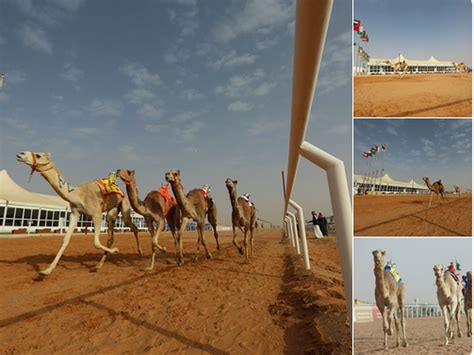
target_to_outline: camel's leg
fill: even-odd
[[[134,225],[132,221],[131,214],[130,206],[122,201],[121,206],[121,211],[123,219],[125,226],[129,227],[132,231],[134,235],[136,241],[137,253],[141,256],[143,256],[143,252],[141,248],[139,239],[138,234],[138,228]]]
[[[404,311],[405,311],[403,302],[400,302],[399,300],[401,316],[400,319],[400,323],[402,331],[403,342],[402,346],[407,347],[408,345],[406,334],[406,321]]]
[[[387,350],[388,348],[388,333],[389,329],[388,322],[388,314],[387,310],[384,310],[382,313],[383,324],[384,340],[384,349]]]
[[[254,249],[253,236],[254,238],[254,229],[252,226],[250,229],[250,242],[249,240],[250,248],[250,256],[253,257],[255,256]]]
[[[400,331],[399,320],[398,315],[396,310],[393,315],[393,320],[395,324],[396,338],[396,347],[399,348],[400,346]]]
[[[100,229],[102,218],[102,216],[100,212],[99,213],[93,216],[92,216],[94,223],[94,246],[99,249],[101,249],[110,253],[117,253],[119,252],[118,248],[115,247],[111,248],[106,247],[102,245],[99,238],[100,236]]]
[[[441,307],[441,308],[443,316],[445,333],[445,345],[448,345],[449,343],[449,328],[448,311],[446,306]]]
[[[198,223],[198,237],[203,246],[205,250],[206,256],[207,258],[211,258],[212,256],[208,249],[207,244],[205,240],[204,231],[204,223]]]
[[[176,208],[170,211],[167,216],[166,219],[170,227],[171,231],[175,244],[175,257],[177,265],[179,266],[183,264],[183,260],[182,247],[181,236],[180,229],[177,228],[179,224],[179,215]]]
[[[219,252],[220,249],[220,246],[218,237],[217,228],[217,224],[216,215],[217,213],[215,205],[212,205],[212,207],[210,207],[207,218],[213,229],[214,236],[216,241],[216,248]]]
[[[160,218],[158,221],[156,230],[154,235],[152,239],[152,255],[150,264],[146,269],[145,267],[145,271],[152,271],[154,268],[155,259],[157,250],[163,251],[163,248],[159,246],[158,241],[160,233],[163,228],[165,223],[164,219]]]
[[[244,233],[244,251],[245,261],[247,262],[249,258],[249,254],[248,239],[248,229],[246,226]]]
[[[70,215],[69,224],[68,230],[63,238],[61,246],[56,255],[53,261],[46,269],[39,271],[39,274],[43,276],[47,276],[53,271],[60,259],[64,251],[68,245],[73,232],[77,224],[80,214],[76,211],[72,211]]]
[[[394,320],[395,308],[391,306],[388,309],[388,317],[387,315],[388,321],[388,335],[393,335],[393,323],[392,323]]]
[[[236,235],[237,237],[235,225],[233,223],[232,227],[233,233],[233,237],[232,242],[234,245],[239,251],[239,253],[243,255],[244,254],[243,251],[242,247],[238,245],[238,243],[236,241]]]
[[[457,326],[457,335],[460,339],[462,336],[462,332],[459,323],[459,318],[461,310],[461,302],[459,301],[456,308],[455,315],[456,322]]]
[[[467,309],[466,312],[467,330],[467,336],[470,337],[472,336],[472,309]]]
[[[118,214],[118,209],[114,208],[107,212],[108,231],[107,229],[108,236],[107,243],[107,247],[110,248],[113,246],[114,240],[114,229],[116,221]],[[92,270],[93,271],[97,271],[101,269],[106,259],[108,252],[104,252],[104,253],[101,259]]]

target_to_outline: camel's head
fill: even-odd
[[[386,252],[383,250],[381,250],[377,249],[372,252],[374,259],[374,263],[376,267],[384,267],[384,257]]]
[[[50,163],[51,163],[50,157],[50,153],[39,152],[25,151],[21,152],[16,155],[17,161],[23,162],[24,163],[32,167],[44,166],[49,164]]]
[[[444,273],[444,265],[438,264],[436,265],[434,265],[433,269],[435,277],[437,278],[441,278]]]
[[[116,173],[117,175],[126,184],[130,183],[135,180],[135,170],[119,169]]]
[[[232,180],[231,178],[227,178],[225,181],[225,184],[228,189],[235,189],[236,184],[237,186],[238,181],[236,180]]]
[[[425,183],[429,182],[429,177],[426,177],[426,176],[422,178]]]
[[[166,181],[172,184],[173,183],[181,182],[180,181],[180,170],[170,170],[165,173],[165,177]]]

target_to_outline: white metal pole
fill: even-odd
[[[297,203],[290,199],[289,203],[292,207],[296,209],[298,216],[299,222],[299,233],[301,240],[302,245],[303,253],[304,266],[306,270],[310,270],[310,265],[308,249],[306,235],[305,224],[304,217],[303,208],[297,204]]]
[[[297,246],[295,244],[294,235],[293,231],[292,224],[290,217],[287,215],[288,216],[284,218],[287,220],[288,231],[292,246],[293,247]]]
[[[290,217],[291,222],[292,220],[292,225],[294,233],[294,237],[296,246],[296,251],[299,256],[301,254],[299,241],[299,237],[298,233],[296,217],[294,213],[287,211],[289,212],[287,212]]]
[[[289,228],[287,218],[285,218],[284,223],[286,234],[287,239],[291,240],[290,234],[289,232]]]
[[[346,175],[343,162],[335,157],[329,154],[307,142],[303,142],[300,148],[302,156],[326,170],[330,193],[331,202],[336,226],[336,234],[341,261],[343,274],[346,303],[348,315],[352,318],[352,220],[352,210],[349,191],[347,185]]]

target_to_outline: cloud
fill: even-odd
[[[176,45],[172,45],[166,52],[164,56],[164,61],[168,64],[174,64],[187,61],[190,57],[189,51],[185,48],[181,48]]]
[[[162,82],[158,73],[152,73],[143,65],[139,63],[135,62],[131,62],[126,64],[121,67],[121,71],[130,78],[133,84],[139,87],[146,87],[154,85],[158,85]]]
[[[162,111],[158,104],[156,103],[146,102],[148,103],[144,103],[139,107],[137,112],[143,116],[151,118],[158,118],[162,116]]]
[[[266,134],[273,134],[278,130],[286,126],[286,122],[282,121],[274,120],[260,119],[256,119],[249,127],[247,131],[250,136],[260,136]]]
[[[241,35],[252,32],[268,33],[277,26],[287,24],[294,16],[294,6],[292,2],[280,0],[248,0],[245,5],[243,10],[224,20],[217,24],[212,31],[214,38],[218,41],[227,41],[232,40]]]
[[[76,67],[73,63],[69,62],[68,62],[63,65],[63,69],[60,75],[64,80],[71,82],[75,84],[81,80],[83,76],[84,72],[80,69]],[[78,88],[77,84],[75,88]]]
[[[237,98],[259,96],[263,96],[267,95],[270,91],[276,84],[268,82],[261,82],[265,76],[265,72],[260,69],[256,69],[253,74],[245,75],[236,75],[231,77],[226,85],[220,85],[216,87],[215,92],[232,98]]]
[[[53,51],[53,47],[50,41],[47,36],[45,31],[38,27],[34,26],[30,24],[25,24],[17,31],[18,35],[24,46],[51,55]]]
[[[55,115],[63,117],[72,118],[77,118],[83,116],[83,112],[80,110],[72,108],[64,103],[64,97],[60,95],[53,95],[53,102],[51,106],[51,112]]]
[[[228,105],[228,110],[232,112],[246,112],[250,111],[253,107],[253,105],[246,102],[238,101],[237,101]]]
[[[231,52],[219,59],[209,64],[212,69],[217,70],[223,67],[229,67],[246,64],[251,64],[255,62],[257,56],[252,54],[247,53],[239,55],[238,56],[236,50],[232,50]]]
[[[20,84],[26,81],[27,77],[26,73],[21,71],[15,70],[8,70],[5,74],[5,81],[7,84],[11,84],[15,85],[16,84]]]
[[[204,98],[205,96],[205,95],[198,91],[192,88],[188,88],[181,91],[181,96],[189,101],[192,101]]]
[[[14,1],[22,14],[46,26],[57,26],[62,22],[71,18],[74,14],[85,1],[86,0],[47,0],[43,1],[25,0],[18,0]]]
[[[34,133],[34,131],[30,125],[30,124],[23,120],[17,118],[5,117],[0,120],[6,125],[11,128],[22,132],[22,135],[30,135]]]
[[[106,99],[95,99],[88,105],[88,111],[95,116],[120,116],[122,113],[122,106],[120,102],[114,100]]]
[[[275,46],[279,42],[280,38],[279,36],[276,36],[272,38],[261,39],[263,40],[258,40],[256,43],[256,48],[259,50],[263,50],[268,49]]]
[[[91,135],[99,133],[99,129],[95,127],[76,127],[71,129],[72,133],[77,135],[80,136],[84,136]]]

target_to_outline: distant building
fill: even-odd
[[[440,61],[432,56],[427,60],[412,60],[401,55],[395,58],[373,58],[371,57],[365,66],[366,73],[370,75],[377,75],[394,74],[393,67],[383,62],[388,61],[393,64],[403,62],[407,64],[412,74],[431,73],[443,73],[456,72],[456,69],[452,61]]]
[[[358,191],[373,192],[378,192],[384,194],[393,194],[412,193],[417,194],[430,192],[426,185],[419,184],[412,179],[412,180],[405,182],[392,179],[387,173],[380,177],[375,177],[368,175],[360,175],[354,174],[354,189],[356,194]]]

